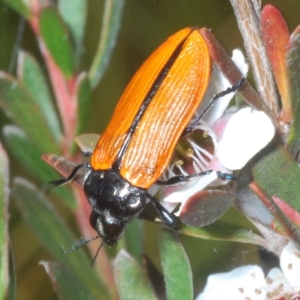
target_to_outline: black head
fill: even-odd
[[[102,238],[104,242],[107,246],[114,246],[117,242],[124,232],[125,225],[130,222],[142,211],[146,203],[147,195],[145,190],[132,186],[129,182],[122,178],[118,172],[112,170],[100,171],[92,170],[88,175],[84,183],[84,190],[87,198],[92,208],[92,212],[90,218],[90,224],[98,233]]]

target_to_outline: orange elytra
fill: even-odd
[[[158,180],[161,175],[167,167],[180,137],[190,131],[196,123],[186,127],[200,104],[207,89],[212,71],[212,62],[206,42],[198,29],[192,28],[186,28],[176,33],[167,39],[143,64],[127,86],[116,107],[112,117],[107,127],[101,136],[91,156],[91,160],[89,164],[78,165],[67,178],[51,182],[52,185],[58,186],[72,181],[80,168],[84,167],[90,169],[85,177],[84,186],[85,194],[92,208],[90,223],[107,246],[114,246],[123,233],[125,225],[133,220],[144,208],[148,199],[152,203],[163,222],[171,228],[175,228],[176,224],[175,217],[171,214],[153,197],[147,191],[153,184],[170,185],[190,179],[196,175],[185,176],[176,176],[166,181]],[[229,90],[222,93],[222,95],[237,89],[242,84],[241,80]],[[228,179],[228,174],[219,173],[220,177]],[[210,170],[197,175],[209,174]]]

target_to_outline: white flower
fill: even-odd
[[[216,155],[220,161],[221,164],[228,169],[233,170],[241,169],[256,153],[267,145],[273,137],[275,132],[275,129],[271,121],[264,112],[251,109],[249,106],[240,110],[231,117],[228,122],[217,150]]]
[[[231,93],[221,98],[220,97],[194,129],[204,131],[206,135],[210,137],[213,145],[214,152],[213,154],[202,148],[189,137],[188,141],[192,150],[189,155],[193,160],[193,169],[192,173],[198,173],[208,170],[212,170],[227,173],[240,169],[260,150],[268,144],[275,134],[275,129],[271,121],[265,113],[248,107],[240,109],[233,107],[226,109],[235,93]],[[176,186],[163,188],[161,191],[161,195],[164,202],[175,203],[182,203],[180,210],[176,213],[179,215],[186,201],[194,194],[202,190],[209,185],[220,185],[227,184],[227,182],[217,178],[217,173],[213,172],[210,176],[202,176],[196,177],[187,182]],[[215,68],[212,77],[211,82],[202,105],[204,105],[218,92],[226,90],[230,84],[218,68]],[[233,60],[246,77],[248,70],[248,66],[240,50],[233,51]],[[172,168],[169,168],[169,176],[165,175],[164,179],[174,175]],[[181,167],[179,169],[183,175],[188,175]],[[174,204],[170,207],[174,208]]]
[[[259,300],[279,300],[298,299],[300,296],[300,253],[293,242],[289,242],[284,249],[280,257],[281,270],[278,268],[271,269],[266,277],[265,276],[260,266],[243,266],[226,273],[222,273],[211,275],[208,278],[207,283],[202,293],[197,296],[196,300],[217,299],[246,300],[244,299]]]

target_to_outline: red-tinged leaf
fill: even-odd
[[[233,203],[235,199],[234,194],[228,192],[216,190],[205,190],[197,193],[188,199],[185,203],[179,216],[182,222],[190,226],[199,227],[206,226],[214,222],[218,219],[230,208]]]
[[[296,225],[300,228],[300,212],[294,209],[285,202],[283,201],[279,198],[275,196],[273,198],[274,201],[277,205],[288,218]]]
[[[159,248],[163,270],[166,288],[167,300],[185,299],[193,299],[192,273],[190,263],[184,248],[176,233],[169,230],[161,229],[159,236]]]
[[[0,257],[1,261],[0,268],[0,298],[5,299],[8,291],[9,281],[9,247],[8,224],[8,219],[9,217],[8,212],[9,186],[9,171],[8,158],[6,153],[0,143]]]
[[[74,70],[73,55],[71,45],[71,39],[68,31],[66,27],[58,13],[53,7],[49,7],[42,10],[39,17],[40,25],[40,30],[41,36],[45,44],[54,60],[64,74],[68,78],[72,78]]]
[[[234,84],[243,77],[243,75],[234,63],[231,58],[223,47],[209,29],[203,27],[200,31],[204,38],[209,48],[210,54],[217,65],[224,75],[228,80],[232,84]],[[270,115],[271,115],[270,111],[261,99],[260,97],[247,80],[245,80],[242,85],[238,92],[248,104],[259,110],[262,110]]]
[[[300,147],[300,112],[299,108],[300,104],[300,84],[299,86],[300,78],[300,67],[299,69],[300,61],[300,26],[298,26],[292,34],[290,38],[289,42],[287,46],[287,52],[286,57],[288,69],[288,76],[290,88],[291,106],[293,118],[290,128],[290,131],[287,140],[287,145],[290,151],[294,155],[297,153]]]
[[[256,89],[262,100],[271,111],[272,115],[264,109],[259,109],[262,110],[275,119],[280,111],[280,103],[278,97],[278,93],[276,88],[269,61],[261,36],[258,19],[259,13],[260,13],[257,1],[241,0],[230,0],[232,6],[237,20],[238,26],[243,38],[244,45],[251,67],[252,72],[256,85]]]
[[[97,299],[87,288],[73,272],[63,265],[56,262],[49,262],[43,261],[39,264],[43,265],[51,281],[54,290],[59,298],[63,300],[70,300],[74,299],[79,300],[95,300]]]
[[[42,159],[55,169],[65,177],[68,177],[77,165],[73,162],[71,162],[62,157],[57,156],[53,154],[43,154]],[[76,174],[77,174],[72,183],[74,183],[78,186],[82,188],[84,182],[84,178],[89,169],[84,167],[78,170]]]
[[[271,5],[266,5],[263,9],[261,15],[260,25],[263,39],[271,65],[271,66],[276,83],[281,96],[282,108],[280,119],[286,123],[290,123],[292,118],[291,112],[290,97],[289,93],[290,89],[288,78],[288,73],[286,63],[286,47],[288,43],[290,34],[289,31],[288,26],[282,14],[278,9]]]
[[[141,267],[125,250],[121,250],[115,260],[115,265],[114,272],[118,290],[121,299],[131,300],[138,299],[152,300],[157,299],[148,278],[146,273]]]
[[[263,202],[270,210],[276,219],[276,220],[279,224],[280,228],[280,230],[284,230],[284,235],[289,237],[296,243],[300,246],[300,228],[295,225],[289,218],[280,208],[271,196],[260,186],[256,183],[253,182],[250,186],[250,187]]]
[[[91,153],[93,152],[100,137],[100,135],[98,134],[84,134],[77,136],[75,139],[75,141],[78,145],[83,153]]]

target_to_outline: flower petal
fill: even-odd
[[[199,178],[192,179],[191,181],[184,185],[178,186],[174,192],[166,196],[163,200],[164,202],[179,203],[183,203],[193,195],[198,192],[203,190],[206,187],[212,182],[218,178],[216,172],[212,172],[212,173],[207,175],[199,176]],[[179,215],[181,211],[183,205],[182,204],[180,208],[179,211],[174,215]],[[172,188],[174,187],[169,187]]]
[[[209,86],[207,90],[203,101],[203,105],[201,105],[202,110],[214,96],[214,95],[223,91],[232,86],[231,85],[220,70],[215,66],[212,74]],[[235,93],[231,93],[217,100],[217,101],[214,105],[213,109],[210,109],[202,119],[212,126],[215,122],[217,120],[223,115]],[[239,49],[235,49],[233,52],[232,59],[237,66],[245,77],[246,77],[250,66],[246,62],[243,53]]]
[[[248,107],[240,110],[230,118],[224,132],[222,139],[219,144],[216,155],[220,160],[221,163],[227,168],[233,170],[241,169],[254,155],[268,144],[275,134],[275,128],[268,116],[264,112],[255,110]]]
[[[266,292],[268,295],[272,295],[272,299],[286,299],[285,296],[295,294],[295,290],[293,288],[289,283],[287,279],[279,268],[274,268],[269,271],[269,272],[266,279],[266,284],[265,288]]]
[[[220,273],[209,276],[207,283],[202,293],[197,296],[196,300],[226,299],[237,300],[251,299],[252,300],[261,300],[265,299],[266,292],[261,288],[265,286],[265,281],[264,274],[262,270],[259,266],[251,265],[239,267],[229,272],[225,273]]]
[[[293,242],[289,242],[283,250],[280,257],[280,265],[283,272],[285,276],[288,280],[291,285],[296,289],[294,290],[300,290],[300,252],[299,250]]]

